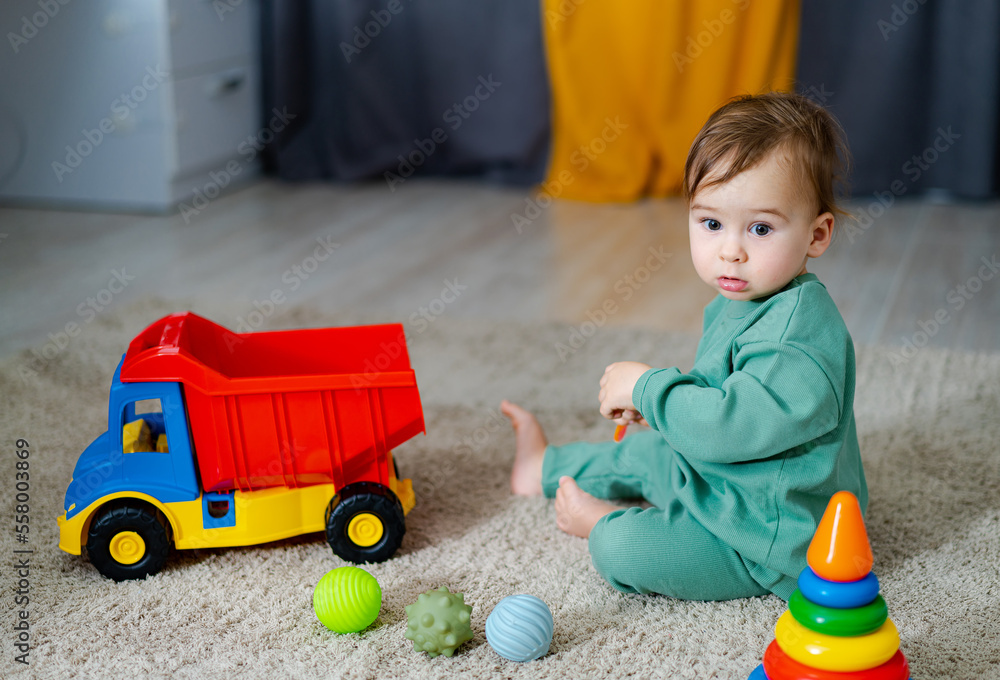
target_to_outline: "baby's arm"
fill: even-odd
[[[608,366],[600,381],[600,388],[599,397],[601,414],[606,418],[613,420],[619,425],[623,425],[634,422],[645,422],[632,400],[632,394],[635,386],[640,377],[647,371],[651,369],[649,365],[637,362],[617,362]]]
[[[699,376],[683,374],[676,368],[653,371],[637,384],[639,408],[654,429],[660,432],[674,449],[690,458],[713,463],[730,463],[764,458],[820,437],[837,427],[841,410],[840,397],[829,377],[812,356],[797,347],[770,342],[755,342],[742,347],[734,361],[734,371],[719,388],[708,386]]]

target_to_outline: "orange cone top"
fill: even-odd
[[[814,572],[823,579],[842,582],[863,579],[871,570],[873,558],[862,514],[857,498],[851,492],[841,491],[833,495],[814,535],[807,552],[807,562]]]

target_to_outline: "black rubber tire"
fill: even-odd
[[[326,512],[326,539],[334,553],[344,559],[353,563],[373,563],[386,561],[393,556],[398,549],[405,533],[405,520],[402,506],[399,500],[391,490],[379,484],[363,482],[346,486],[331,500]],[[351,520],[360,513],[369,513],[378,517],[382,524],[383,532],[379,541],[371,546],[359,546],[348,536],[348,527]]]
[[[101,574],[118,582],[125,580],[143,579],[160,571],[166,562],[170,549],[170,543],[166,520],[160,512],[151,506],[137,501],[120,501],[103,508],[93,521],[88,533],[87,548],[89,559]],[[110,547],[112,539],[122,531],[133,531],[141,537],[145,545],[145,552],[137,562],[130,564],[119,563],[111,554]]]

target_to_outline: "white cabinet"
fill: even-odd
[[[0,7],[0,28],[6,39],[0,47],[0,201],[164,211],[200,196],[210,198],[258,173],[256,134],[260,131],[259,6],[256,0],[5,0]]]

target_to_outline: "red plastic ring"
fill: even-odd
[[[908,680],[909,676],[908,663],[900,650],[888,661],[874,668],[850,672],[837,672],[818,669],[801,664],[785,654],[778,645],[776,641],[772,641],[766,650],[763,659],[764,670],[769,680]]]

